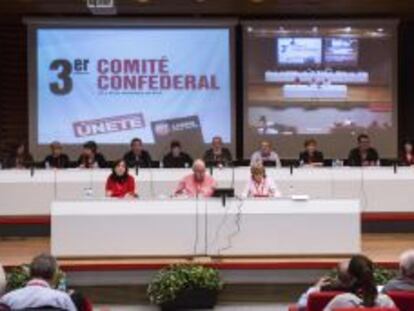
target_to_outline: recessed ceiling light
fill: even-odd
[[[252,3],[258,4],[264,2],[264,0],[251,0]]]

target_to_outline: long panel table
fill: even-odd
[[[107,200],[56,201],[52,203],[51,251],[56,257],[114,257],[137,256],[271,256],[292,255],[344,255],[361,252],[359,201],[355,200],[320,200],[296,201],[283,199],[267,200],[228,200],[225,207],[219,199],[195,200]]]
[[[306,168],[294,169],[292,175],[289,169],[267,168],[267,174],[273,178],[281,190],[284,196],[289,197],[293,194],[306,194],[315,199],[359,199],[361,203],[361,211],[366,212],[414,212],[414,172],[414,168],[399,168],[395,174],[392,168],[383,167],[359,168],[338,167],[340,168]],[[0,216],[50,215],[50,205],[53,200],[78,200],[86,197],[103,198],[106,178],[111,173],[108,169],[94,170],[68,169],[70,170],[36,170],[32,177],[30,172],[25,170],[0,170]],[[141,199],[163,199],[171,195],[180,179],[192,171],[189,169],[140,169],[137,176],[131,171],[136,179],[139,194]],[[244,167],[233,169],[214,169],[213,176],[221,187],[227,187],[234,186],[237,194],[241,193],[250,175],[249,168]]]

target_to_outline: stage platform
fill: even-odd
[[[249,258],[241,257],[233,258],[226,257],[222,258],[217,258],[205,259],[205,263],[221,269],[325,269],[333,267],[342,257],[253,257]],[[63,269],[69,271],[89,271],[134,270],[157,269],[169,264],[184,262],[193,262],[192,258],[120,258],[78,259],[75,258],[71,259],[61,259],[60,263]],[[397,268],[399,255],[403,251],[414,247],[414,233],[394,234],[370,234],[362,234],[362,245],[363,253],[367,255],[380,265],[392,268]],[[33,256],[42,252],[49,252],[50,243],[50,239],[45,237],[38,237],[34,238],[6,238],[0,239],[0,262],[7,268],[29,262]]]

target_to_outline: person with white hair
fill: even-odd
[[[213,193],[216,186],[216,182],[213,177],[208,174],[207,175],[205,163],[202,159],[195,160],[192,168],[193,172],[185,177],[180,181],[178,186],[174,193],[175,196],[196,197],[212,197]]]
[[[399,276],[391,280],[384,286],[382,290],[385,294],[386,292],[399,291],[414,291],[414,249],[412,249],[404,252],[400,257],[400,264],[399,262],[400,269]]]

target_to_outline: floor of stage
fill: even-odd
[[[320,257],[298,257],[266,257],[254,258],[240,257],[236,258],[204,259],[206,263],[216,265],[221,268],[236,269],[283,269],[328,268],[333,265],[341,258],[332,256]],[[391,267],[397,266],[399,256],[403,251],[414,247],[414,233],[401,233],[397,234],[391,233],[368,233],[362,235],[362,251],[376,262]],[[176,263],[191,260],[187,258],[101,258],[97,259],[61,259],[60,263],[63,268],[69,270],[81,270],[96,269],[100,270],[133,269],[156,269],[170,263]],[[50,245],[50,239],[46,237],[38,237],[36,238],[4,238],[0,239],[0,263],[6,267],[10,267],[29,262],[33,256],[42,252],[48,252]]]

